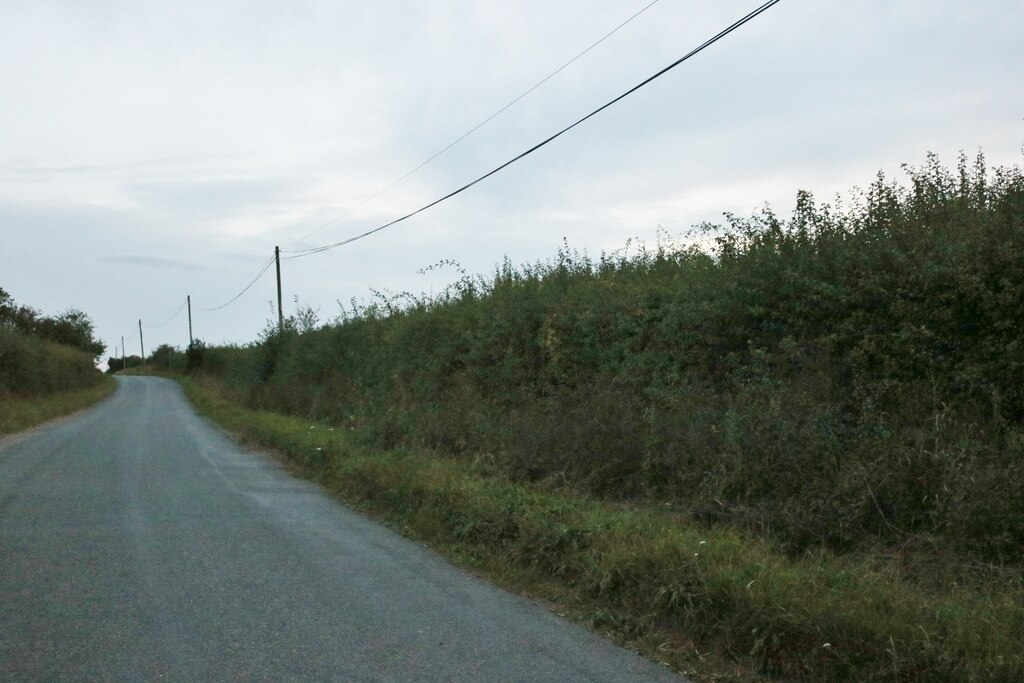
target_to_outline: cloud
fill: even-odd
[[[265,211],[292,204],[299,199],[304,184],[300,179],[267,177],[255,178],[235,177],[222,179],[194,180],[190,179],[150,181],[130,184],[126,187],[129,196],[142,209],[167,213],[177,216],[209,218],[221,218],[235,216],[256,210]]]
[[[662,2],[469,138],[366,206],[362,201],[444,147],[626,18],[646,1],[581,0],[486,3],[322,0],[285,4],[254,0],[240,14],[237,3],[79,3],[0,3],[0,72],[0,234],[17,249],[0,249],[2,284],[28,303],[55,310],[72,303],[95,315],[103,333],[117,337],[140,317],[163,320],[188,292],[200,306],[214,307],[236,294],[274,250],[323,245],[369,230],[434,200],[521,152],[667,64],[751,8],[748,0]],[[563,236],[581,250],[616,249],[633,235],[651,240],[659,223],[674,233],[730,210],[745,216],[767,202],[785,216],[799,187],[825,200],[872,180],[878,169],[900,178],[899,163],[920,163],[929,150],[953,164],[957,150],[983,147],[991,164],[1019,163],[1024,95],[1007,86],[1024,67],[1017,31],[1024,14],[1020,0],[982,3],[866,0],[859,3],[787,3],[531,156],[446,203],[346,248],[282,264],[286,307],[294,294],[315,306],[369,294],[369,289],[414,290],[436,284],[415,270],[444,258],[458,259],[470,272],[487,271],[505,254],[518,263],[551,257]],[[195,317],[202,338],[246,341],[259,331],[275,293],[272,270],[234,305]]]
[[[193,171],[201,163],[208,163],[215,160],[211,158],[205,162],[199,157],[188,157],[153,159],[147,159],[139,161],[124,161],[116,163],[62,163],[58,160],[49,162],[28,157],[17,157],[7,160],[6,169],[9,178],[36,181],[50,181],[56,177],[69,176],[90,176],[110,178],[139,178],[161,173],[179,173]],[[230,159],[221,159],[221,161],[230,161]]]
[[[205,267],[188,261],[166,257],[136,254],[126,255],[103,255],[96,258],[101,261],[121,265],[131,265],[152,268],[171,269],[185,271],[196,271],[205,269]]]

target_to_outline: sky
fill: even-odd
[[[365,201],[530,88],[648,5],[651,0],[522,0],[502,3],[464,0],[114,1],[0,0],[0,285],[19,302],[51,314],[72,306],[90,314],[110,356],[124,337],[130,353],[139,353],[138,322],[141,318],[147,354],[158,344],[188,345],[185,295],[192,297],[194,335],[210,343],[248,343],[276,316],[273,268],[232,304],[210,312],[239,293],[273,254],[340,241],[399,217],[475,179],[645,79],[756,7],[759,0],[661,0],[472,135],[370,202]],[[1020,165],[1024,140],[1024,4],[1017,0],[859,0],[855,2],[784,0],[757,19],[542,149],[443,204],[358,242],[313,256],[281,261],[285,315],[294,314],[298,302],[329,322],[352,300],[367,301],[377,292],[437,292],[460,275],[453,266],[418,272],[447,259],[471,273],[486,273],[506,257],[516,264],[550,259],[565,242],[594,256],[622,248],[631,238],[653,243],[659,230],[678,235],[702,221],[721,222],[724,211],[750,216],[766,206],[787,217],[801,188],[825,202],[871,183],[879,171],[900,179],[901,164],[922,165],[930,152],[952,167],[959,154],[983,151],[990,166]]]

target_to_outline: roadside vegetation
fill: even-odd
[[[901,183],[885,178],[828,205],[800,192],[791,218],[771,212],[700,227],[692,234],[593,258],[566,247],[550,262],[517,267],[506,261],[489,276],[464,275],[442,295],[382,294],[322,326],[308,307],[248,347],[195,347],[167,363],[199,371],[210,410],[256,441],[288,452],[326,485],[427,538],[492,568],[499,563],[557,586],[560,602],[593,611],[593,625],[655,647],[683,668],[696,667],[693,652],[712,650],[765,675],[806,675],[815,680],[1022,680],[1024,629],[1024,347],[1024,179],[1019,168],[987,169],[981,155],[949,171],[932,156]]]
[[[113,382],[105,379],[95,365],[96,359],[104,350],[103,344],[94,338],[92,322],[85,313],[71,308],[55,316],[44,316],[34,309],[17,305],[4,290],[0,288],[0,434],[11,433],[88,406],[113,391]]]
[[[1019,576],[1007,580],[985,577],[983,590],[975,583],[928,589],[907,581],[898,565],[861,553],[840,555],[821,549],[795,556],[758,537],[721,525],[703,526],[675,506],[603,501],[565,491],[546,490],[499,476],[484,461],[450,458],[421,450],[369,448],[344,427],[244,407],[210,379],[185,378],[186,392],[198,410],[251,444],[274,449],[296,470],[345,500],[439,550],[455,562],[508,587],[546,601],[558,612],[701,681],[813,680],[818,681],[1008,681],[1024,678],[1024,662],[1019,647],[1024,629],[1024,607]]]

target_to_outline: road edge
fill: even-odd
[[[117,382],[112,376],[106,375],[92,387],[65,392],[42,398],[12,400],[28,403],[44,403],[51,402],[55,405],[42,408],[45,416],[38,420],[34,420],[14,431],[8,432],[0,432],[0,451],[24,440],[43,430],[75,418],[81,414],[98,406],[113,396],[117,388]]]

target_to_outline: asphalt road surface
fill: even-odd
[[[553,615],[540,606],[497,589],[447,564],[432,552],[347,509],[309,483],[294,478],[267,456],[249,452],[195,415],[175,383],[157,378],[125,377],[113,398],[74,418],[0,444],[0,681],[116,680],[553,681],[680,681],[670,672]]]

